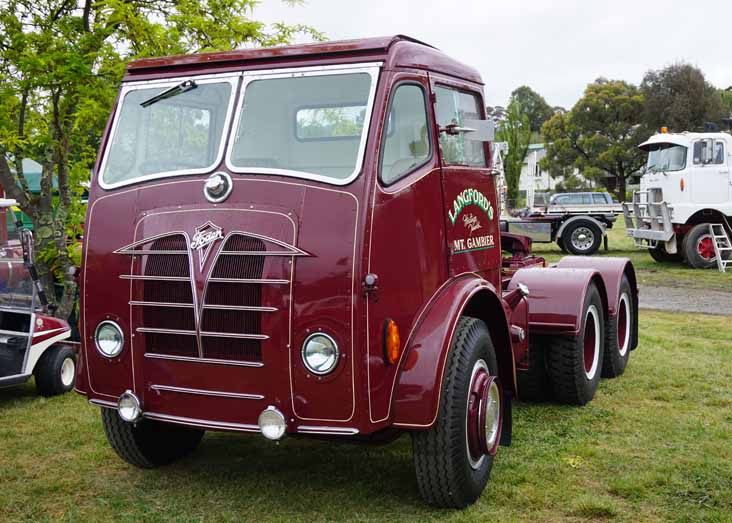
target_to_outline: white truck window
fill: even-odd
[[[694,143],[693,148],[693,162],[695,165],[699,165],[703,163],[707,146],[707,141],[701,140]],[[716,165],[724,164],[725,150],[724,142],[720,141],[715,141],[713,147],[712,164],[718,164]]]
[[[381,162],[381,179],[384,184],[391,184],[427,161],[431,154],[431,148],[428,130],[428,123],[424,90],[415,84],[404,84],[397,87],[393,97],[389,113],[386,139],[384,145]]]
[[[666,172],[683,170],[686,165],[687,147],[680,145],[665,143],[650,145],[647,166],[648,172]]]

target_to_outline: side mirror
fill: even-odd
[[[466,140],[474,141],[489,142],[494,140],[495,132],[495,125],[493,120],[472,120],[466,119],[463,126],[453,123],[447,125],[438,130],[452,136],[462,134],[464,134]]]
[[[713,163],[714,155],[714,139],[708,138],[703,140],[704,145],[703,152],[703,156],[702,160],[703,164],[709,164]]]

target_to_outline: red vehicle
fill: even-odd
[[[637,295],[634,269],[627,259],[566,258],[555,268],[541,269],[545,260],[531,256],[529,239],[499,232],[489,143],[484,141],[484,104],[480,74],[425,44],[402,36],[141,60],[129,65],[103,141],[90,193],[83,258],[81,323],[83,347],[76,388],[100,408],[108,441],[122,458],[139,467],[161,466],[195,449],[205,430],[252,432],[276,441],[285,435],[381,442],[406,432],[412,435],[418,486],[428,503],[459,508],[475,501],[487,483],[498,444],[511,441],[511,398],[552,398],[580,405],[592,399],[601,376],[620,375],[637,340]]]

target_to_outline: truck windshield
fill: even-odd
[[[678,171],[684,169],[686,164],[687,147],[681,145],[671,144],[653,144],[648,150],[648,154],[647,171],[652,172],[661,172]]]
[[[176,91],[175,96],[166,96],[165,93],[181,83],[180,79],[151,85],[131,85],[123,88],[106,156],[102,165],[100,180],[103,187],[109,188],[140,180],[172,175],[183,171],[187,173],[202,173],[214,167],[221,160],[223,136],[230,110],[234,78],[230,79],[213,79],[197,81],[194,89]],[[163,97],[151,102],[162,93]]]
[[[340,70],[265,75],[251,78],[245,77],[242,96],[235,126],[235,133],[228,155],[228,165],[232,171],[282,175],[313,179],[342,185],[349,182],[357,176],[360,170],[371,111],[378,67]]]

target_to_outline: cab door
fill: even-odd
[[[452,277],[467,272],[478,273],[500,289],[500,268],[501,258],[495,183],[490,167],[490,150],[487,142],[473,140],[470,132],[455,131],[449,127],[467,128],[466,121],[484,119],[484,106],[481,92],[476,87],[431,75],[436,120],[439,131],[439,144],[441,167],[441,176],[445,206],[443,216],[445,221],[449,271]]]
[[[727,149],[728,145],[725,140],[697,140],[693,146],[693,164],[692,199],[694,203],[703,204],[723,203],[729,201],[730,187],[730,168],[728,158],[729,151]],[[706,148],[712,143],[711,154],[707,153]],[[710,163],[704,159],[711,159]]]

